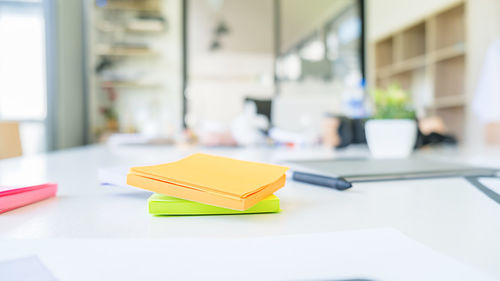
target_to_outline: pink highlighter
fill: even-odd
[[[4,187],[0,186],[0,214],[23,206],[30,204],[55,196],[57,191],[57,183],[45,183],[45,184],[23,187]]]

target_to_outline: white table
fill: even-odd
[[[98,169],[104,167],[142,165],[164,163],[181,158],[199,150],[240,159],[274,162],[284,158],[306,158],[366,155],[366,150],[358,148],[339,152],[322,149],[219,148],[215,149],[184,148],[164,146],[133,146],[111,147],[96,145],[29,157],[4,160],[0,161],[0,185],[37,183],[51,181],[59,183],[59,196],[0,215],[0,242],[20,241],[65,240],[70,237],[76,244],[79,239],[114,239],[126,238],[124,246],[134,240],[155,239],[170,239],[184,237],[221,239],[307,233],[320,233],[372,228],[394,228],[422,243],[461,262],[478,268],[500,278],[500,206],[461,178],[433,179],[402,181],[359,183],[348,191],[342,192],[288,180],[285,187],[277,193],[281,200],[282,213],[238,216],[168,217],[153,217],[148,214],[146,200],[149,194],[144,191],[108,186],[100,186],[98,179]],[[448,149],[420,151],[423,155],[500,168],[500,148],[480,151]],[[0,258],[9,257],[9,253],[0,249]]]

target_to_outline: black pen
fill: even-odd
[[[293,180],[306,183],[322,186],[334,188],[338,190],[345,190],[351,187],[353,185],[342,177],[332,177],[326,176],[307,173],[294,171],[292,177]]]

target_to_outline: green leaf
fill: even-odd
[[[385,89],[376,89],[372,92],[372,96],[375,107],[375,111],[374,118],[379,119],[414,119],[416,115],[412,105],[411,98],[410,94],[406,91],[396,84],[392,84]]]

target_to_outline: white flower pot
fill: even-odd
[[[407,119],[374,119],[366,122],[365,127],[366,138],[370,152],[374,158],[404,158],[409,156],[412,152],[416,141],[417,133],[417,126],[415,120]]]

